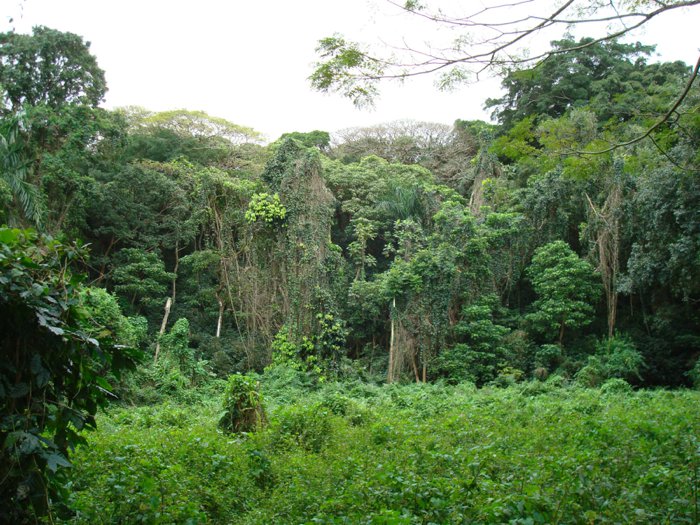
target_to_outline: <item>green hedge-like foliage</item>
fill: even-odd
[[[262,402],[262,395],[260,394],[257,381],[252,377],[239,374],[229,376],[224,396],[223,411],[219,423],[220,427],[225,431],[234,433],[255,431],[263,426],[266,421],[265,411]]]

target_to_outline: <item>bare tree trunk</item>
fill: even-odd
[[[393,313],[395,309],[396,303],[395,297],[392,302],[392,307],[390,311],[391,327],[390,340],[389,357],[389,361],[387,379],[387,383],[392,383],[394,379],[393,372],[394,372],[395,350],[396,339],[395,328],[395,319]]]
[[[223,319],[224,309],[224,303],[218,296],[217,298],[219,306],[219,311],[217,323],[216,334],[216,338],[220,338],[221,331]]]
[[[154,357],[154,364],[158,363],[157,362],[160,348],[160,340],[164,333],[166,328],[172,304],[172,298],[168,297],[165,304],[165,308],[164,315],[159,333],[159,335],[157,339]]]
[[[412,355],[412,365],[414,372],[416,383],[420,383],[420,378],[417,364],[415,352],[413,352]]]
[[[618,183],[610,192],[601,210],[596,209],[590,197],[586,195],[591,212],[595,219],[596,229],[594,235],[595,246],[594,250],[597,257],[597,268],[601,275],[605,294],[607,310],[608,338],[613,336],[616,322],[618,297],[617,286],[617,277],[619,273],[620,247],[620,221],[619,216],[622,199],[622,191]]]

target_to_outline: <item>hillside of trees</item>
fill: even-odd
[[[442,392],[467,384],[486,389],[542,383],[592,388],[611,383],[623,389],[692,387],[700,382],[700,86],[696,81],[670,117],[657,125],[693,77],[688,64],[650,62],[653,46],[619,42],[555,41],[553,47],[577,50],[551,56],[539,66],[504,73],[504,96],[486,101],[495,123],[457,119],[453,126],[404,120],[370,128],[288,133],[266,145],[257,131],[199,111],[179,109],[158,113],[134,106],[111,111],[100,107],[106,91],[104,74],[80,36],[40,27],[32,35],[0,34],[0,225],[0,290],[2,295],[0,393],[2,400],[0,494],[5,522],[21,523],[65,497],[69,452],[83,440],[81,429],[94,426],[96,409],[111,399],[118,404],[143,407],[171,400],[187,403],[202,395],[220,396],[224,380],[235,373],[256,377],[290,374],[310,388],[351,380],[359,384],[428,383]],[[263,442],[245,452],[261,462],[255,490],[266,491],[266,455],[255,456]],[[366,523],[429,523],[401,520],[401,513]],[[357,523],[364,511],[348,507],[349,523]],[[382,437],[378,419],[372,431],[380,444],[397,438]],[[494,523],[506,516],[493,509],[492,517],[472,517]],[[305,522],[294,513],[276,522]],[[435,523],[458,523],[438,512]],[[345,416],[345,409],[331,406],[332,417]]]

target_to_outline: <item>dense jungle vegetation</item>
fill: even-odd
[[[650,62],[653,46],[612,41],[555,41],[553,47],[574,50],[550,56],[541,66],[504,72],[502,97],[486,101],[496,123],[456,120],[453,126],[409,121],[335,132],[291,132],[266,145],[257,131],[196,110],[157,112],[138,107],[104,110],[105,76],[81,37],[38,26],[31,35],[0,33],[0,224],[0,418],[0,523],[369,523],[699,523],[700,421],[697,387],[700,383],[700,90],[694,83],[680,105],[643,140],[610,149],[646,133],[673,106],[694,72],[687,64]]]

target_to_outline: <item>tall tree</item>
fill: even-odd
[[[0,34],[0,86],[3,92],[2,113],[15,113],[23,107],[45,105],[53,109],[57,109],[68,104],[83,104],[95,107],[102,101],[107,88],[103,71],[98,66],[95,58],[89,51],[90,44],[77,35],[40,26],[33,29],[32,35],[25,35],[12,32]]]

